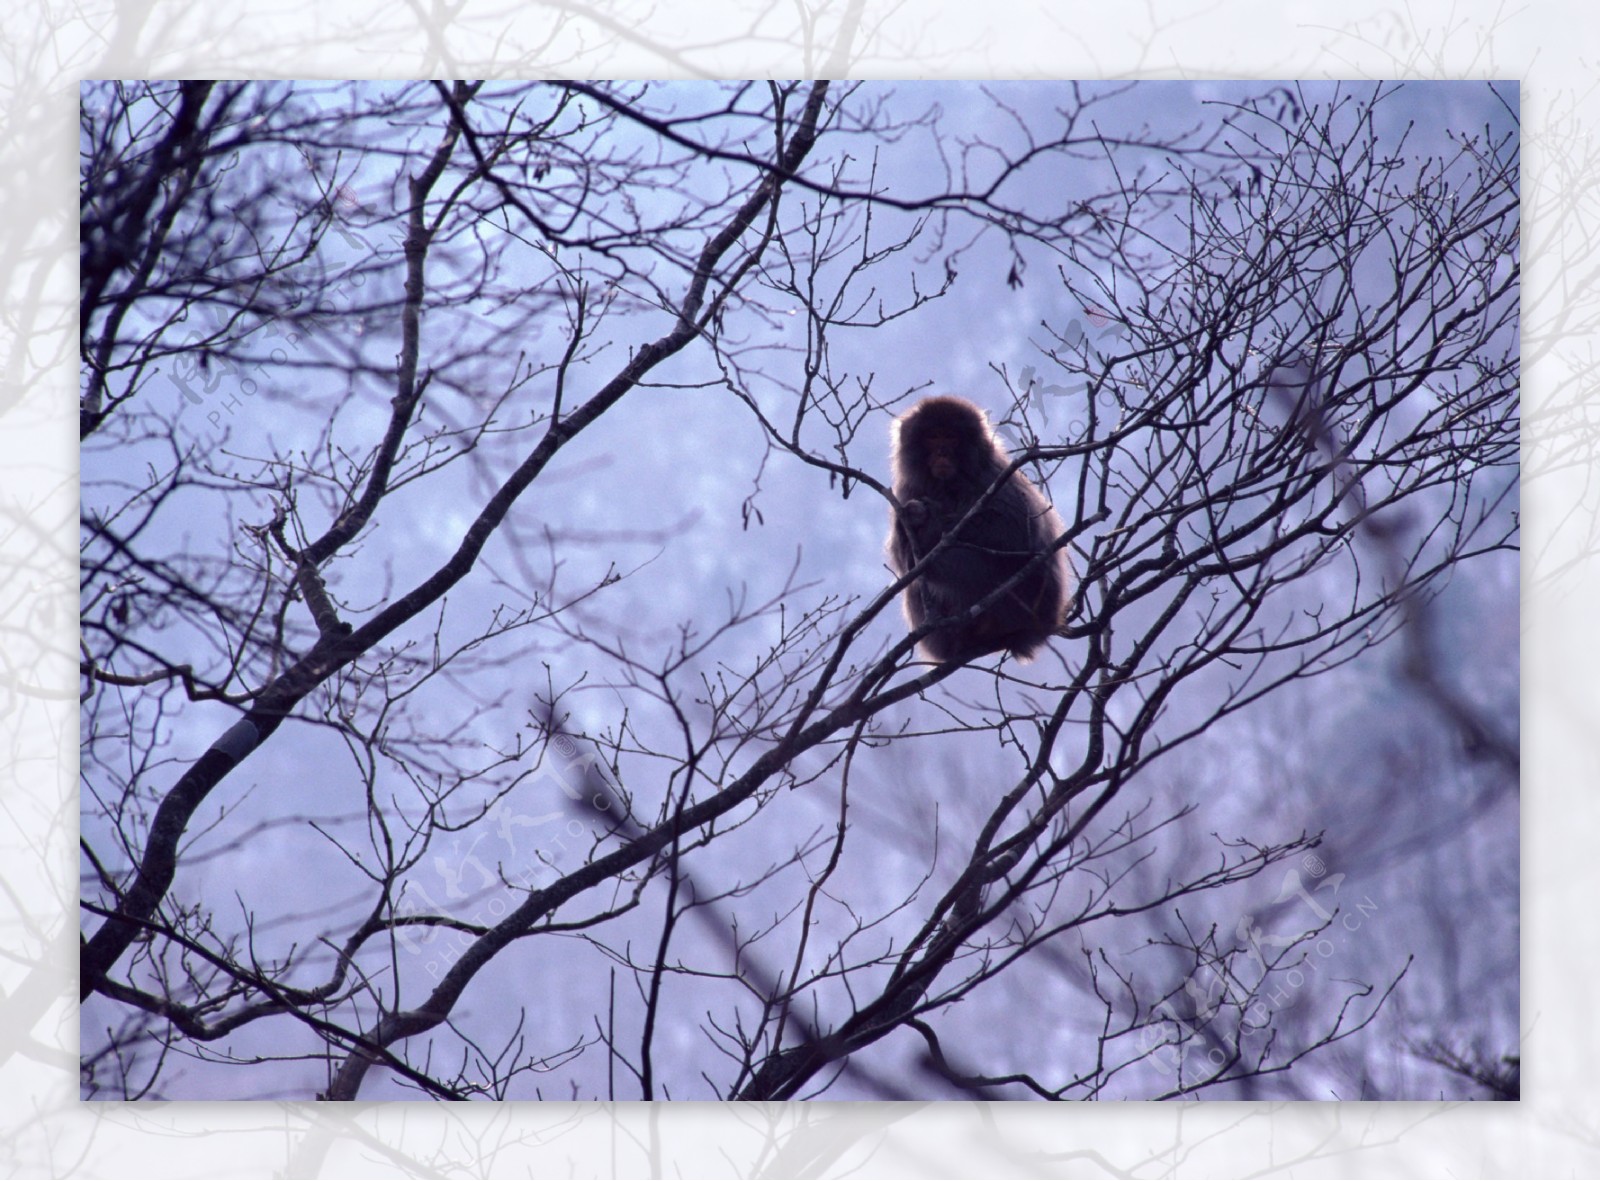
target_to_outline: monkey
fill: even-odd
[[[955,533],[904,590],[903,610],[912,631],[931,621],[947,620],[921,639],[923,656],[937,663],[961,662],[1002,650],[1025,662],[1061,627],[1070,601],[1070,568],[1063,548],[1052,548],[1065,531],[1061,518],[1026,475],[1013,471],[964,525],[960,523],[1011,463],[982,410],[959,396],[937,396],[923,399],[897,419],[893,427],[893,509],[887,551],[895,575],[905,575],[947,535]],[[1021,577],[975,618],[967,617],[970,609],[1021,571]]]

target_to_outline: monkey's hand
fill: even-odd
[[[925,500],[919,499],[913,499],[905,503],[900,510],[900,515],[902,523],[913,535],[917,534],[933,515],[933,511]]]

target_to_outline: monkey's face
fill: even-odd
[[[956,435],[949,433],[930,433],[925,440],[925,462],[927,470],[936,481],[945,481],[954,478],[959,470],[958,455],[958,440]]]

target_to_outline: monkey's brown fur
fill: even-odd
[[[1060,516],[1020,471],[1012,474],[905,589],[903,604],[909,626],[914,630],[931,621],[950,618],[922,639],[923,655],[936,662],[964,661],[1003,649],[1026,661],[1061,627],[1070,599],[1070,568],[1063,548],[1046,554],[1065,531]],[[956,526],[1010,464],[980,408],[960,397],[940,396],[921,400],[897,420],[894,429],[894,493],[901,507],[892,520],[888,548],[890,563],[897,575],[907,572]],[[1022,577],[974,619],[966,618],[968,610],[1026,567]]]

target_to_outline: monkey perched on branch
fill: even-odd
[[[1021,471],[1012,473],[984,499],[1011,462],[980,409],[961,397],[943,396],[922,399],[898,419],[894,428],[894,493],[900,507],[893,517],[887,551],[896,575],[905,574],[954,530],[949,542],[904,590],[904,612],[913,631],[929,621],[946,620],[922,638],[922,654],[936,662],[965,661],[1003,649],[1026,661],[1061,627],[1069,603],[1070,571],[1064,549],[1051,549],[1065,531],[1061,518]],[[969,610],[1019,573],[1017,580],[974,618]],[[982,500],[982,506],[962,525],[963,518]]]

